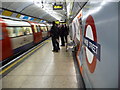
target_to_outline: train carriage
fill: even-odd
[[[4,17],[0,18],[0,27],[1,25],[0,34],[0,45],[1,49],[0,54],[0,61],[1,61],[0,63],[3,63],[4,65],[4,61],[6,64],[9,60],[10,62],[10,58],[21,54],[22,53],[31,48],[35,45],[36,45],[48,37],[49,37],[48,32],[48,30],[47,25],[34,22],[26,21],[22,21],[24,20],[13,18],[7,17]]]

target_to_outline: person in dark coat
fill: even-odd
[[[64,25],[62,25],[60,29],[60,33],[61,41],[61,46],[65,46],[64,35]]]
[[[57,44],[58,50],[60,50],[59,43],[60,32],[59,28],[60,29],[58,24],[56,24],[57,29],[58,33],[57,38]]]
[[[50,31],[50,36],[51,34],[52,40],[53,50],[51,51],[56,52],[58,52],[59,48],[58,44],[59,46],[58,37],[58,29],[55,23],[55,21],[53,21],[53,25]]]
[[[65,23],[64,30],[64,36],[66,44],[68,41],[67,36],[69,35],[69,31],[67,26],[66,25]]]

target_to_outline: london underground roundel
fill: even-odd
[[[94,72],[96,67],[97,61],[98,59],[100,62],[100,44],[97,43],[97,34],[95,25],[93,17],[90,15],[89,15],[86,20],[85,30],[84,35],[84,39],[85,51],[85,55],[88,67],[91,73],[93,73]]]

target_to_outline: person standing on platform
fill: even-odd
[[[69,42],[68,41],[67,36],[69,35],[69,31],[67,26],[66,25],[65,23],[64,29],[64,33],[65,43]]]
[[[57,39],[57,44],[58,50],[60,50],[59,43],[60,32],[59,28],[60,29],[59,25],[57,24],[56,24],[58,32]]]
[[[53,50],[51,51],[56,52],[58,52],[59,48],[58,44],[59,46],[58,38],[59,34],[58,36],[58,29],[55,23],[55,21],[53,21],[52,25],[53,23],[53,25],[50,31],[50,36],[51,34],[52,40]]]
[[[61,46],[65,46],[64,37],[64,25],[62,25],[60,29],[60,33],[61,41]]]

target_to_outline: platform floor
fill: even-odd
[[[49,39],[47,44],[46,44],[38,50],[33,54],[30,56],[22,63],[14,69],[2,79],[3,84],[2,88],[75,88],[79,87],[77,85],[76,73],[74,65],[73,57],[71,52],[66,52],[66,51],[65,47],[59,47],[62,49],[57,53],[52,52],[52,46],[51,39]]]

